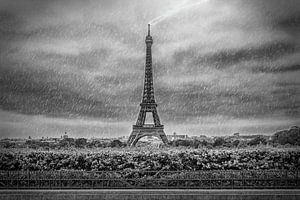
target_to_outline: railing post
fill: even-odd
[[[232,180],[232,190],[234,187],[234,179],[233,176],[231,182]]]
[[[38,181],[38,188],[40,189],[41,188],[41,184],[40,171],[38,171],[38,177],[37,175]]]
[[[19,189],[19,180],[20,182],[19,178],[20,180],[19,175],[19,170],[17,173],[17,189]]]
[[[298,186],[298,180],[299,182],[298,178],[299,180],[298,176],[298,172],[300,171],[296,170],[296,183]]]
[[[288,171],[286,169],[285,174],[285,188],[288,188]]]
[[[62,175],[60,170],[59,172],[59,186],[61,190],[62,188]]]
[[[28,178],[27,184],[27,188],[30,188],[30,172],[31,171],[27,170],[27,176],[28,174],[27,178]]]
[[[9,185],[8,187],[9,183],[9,179],[10,179],[9,175],[9,171],[7,171],[7,175],[5,179],[4,177],[4,180],[6,184],[5,183],[6,189],[9,189]]]
[[[245,173],[246,172],[242,171],[242,188],[245,189]]]
[[[102,178],[101,184],[102,188],[105,188],[104,182],[104,178],[103,173],[105,172],[101,171],[101,180]]]
[[[82,189],[83,183],[83,172],[81,172],[80,185],[81,190]]]

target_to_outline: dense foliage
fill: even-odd
[[[278,132],[273,135],[272,140],[275,143],[282,144],[282,145],[286,144],[295,145],[300,145],[300,128],[296,126],[294,126],[289,129],[290,130],[286,130],[280,131]]]
[[[290,146],[300,146],[300,127],[294,126],[289,129],[276,132],[272,137],[265,135],[246,135],[240,136],[238,132],[231,136],[207,137],[205,136],[201,138],[182,138],[170,139],[168,146],[175,147],[189,147],[197,149],[198,148],[220,148],[224,147],[231,148],[241,148],[265,145],[272,146],[276,147],[281,145]],[[127,146],[126,141],[122,140],[105,138],[107,139],[96,139],[88,140],[85,138],[52,138],[32,139],[30,136],[28,140],[19,141],[12,139],[6,139],[0,140],[0,148],[12,149],[15,148],[25,148],[47,150],[53,150],[75,148],[104,148],[125,147]],[[137,146],[143,147],[151,145],[151,141],[138,141]],[[164,146],[161,142],[160,146]]]
[[[43,152],[36,151],[24,152],[4,152],[0,153],[0,170],[60,170],[64,169],[71,170],[100,171],[108,171],[132,169],[139,170],[225,170],[269,169],[300,169],[300,151],[296,150],[278,149],[245,149],[217,150],[171,149],[152,150],[146,149],[135,149],[123,148],[122,150],[114,149],[103,150],[97,153],[87,152],[66,152],[62,151],[50,152],[45,151]]]

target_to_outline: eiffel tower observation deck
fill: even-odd
[[[166,145],[168,142],[166,135],[164,132],[164,127],[161,123],[158,115],[157,108],[157,104],[154,97],[153,77],[152,60],[152,54],[151,49],[153,42],[152,36],[150,34],[150,24],[148,24],[148,34],[145,41],[146,45],[146,54],[145,75],[143,95],[142,101],[140,105],[140,110],[137,121],[135,125],[133,125],[133,129],[131,134],[127,142],[128,146],[135,146],[139,139],[146,136],[154,136],[160,138]],[[145,124],[147,113],[152,114],[153,124]]]

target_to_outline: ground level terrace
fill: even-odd
[[[73,200],[78,199],[83,200],[87,199],[91,200],[106,199],[110,200],[117,199],[157,199],[161,200],[168,199],[186,199],[217,200],[233,200],[237,199],[258,200],[266,200],[264,199],[275,200],[296,200],[300,198],[300,189],[289,190],[285,189],[285,190],[280,189],[274,190],[266,189],[262,190],[252,189],[235,190],[231,189],[221,190],[217,190],[213,189],[209,190],[193,189],[145,189],[100,189],[94,190],[82,189],[80,190],[0,190],[0,200],[19,200],[28,199],[35,200],[48,199],[46,200],[58,199]]]

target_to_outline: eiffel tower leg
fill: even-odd
[[[130,136],[127,141],[127,145],[130,146],[131,146],[133,139],[134,141],[135,136],[134,135],[130,135]]]
[[[140,138],[136,137],[132,142],[131,146],[133,146],[134,147]]]
[[[140,110],[136,125],[140,126],[144,124],[145,123],[146,113],[146,112],[142,107],[141,110]]]
[[[160,137],[164,144],[168,145],[168,140],[165,134],[165,133],[161,134],[160,133]]]
[[[139,139],[143,137],[139,131],[134,131],[135,133],[131,135],[129,139],[127,144],[129,145],[127,146],[134,147],[135,146]]]
[[[155,126],[159,126],[160,124],[160,120],[156,109],[157,108],[153,109],[152,113]]]
[[[128,146],[132,146],[132,144],[135,139],[139,133],[138,131],[133,130],[129,138],[128,139],[127,144]]]

